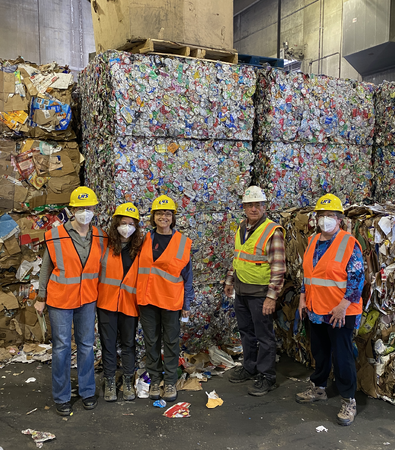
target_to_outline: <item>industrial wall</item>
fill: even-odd
[[[89,52],[95,52],[95,48],[91,12],[91,6],[88,0],[0,0],[0,59],[10,59],[21,56],[30,61],[40,64],[56,61],[62,65],[67,64],[75,74],[87,65]]]
[[[358,73],[342,56],[343,3],[349,0],[281,0],[281,48],[286,41],[291,54],[285,58],[292,59],[292,54],[303,53],[302,71],[306,73],[315,73],[324,74],[336,77],[361,79]],[[234,45],[238,52],[256,55],[277,57],[277,50],[278,0],[234,0]]]

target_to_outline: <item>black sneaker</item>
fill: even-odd
[[[277,388],[275,381],[268,380],[263,374],[259,373],[253,386],[248,388],[248,394],[255,396],[262,396],[273,390]]]
[[[87,410],[91,410],[95,408],[97,406],[98,402],[97,398],[96,396],[92,396],[84,399],[82,399],[83,407]]]
[[[233,383],[239,383],[247,381],[255,378],[255,375],[250,373],[243,366],[239,366],[234,369],[231,372],[229,377],[229,381]]]
[[[73,414],[72,407],[70,402],[67,402],[59,404],[57,402],[56,407],[56,413],[62,416],[69,416]]]

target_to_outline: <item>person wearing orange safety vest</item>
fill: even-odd
[[[276,347],[273,324],[273,314],[275,310],[277,300],[283,286],[286,269],[285,261],[284,232],[280,226],[268,218],[266,212],[266,195],[259,186],[250,186],[245,192],[242,200],[244,211],[247,217],[240,225],[235,238],[235,248],[232,268],[228,272],[225,282],[225,294],[230,297],[235,293],[235,311],[243,348],[243,365],[232,370],[229,376],[229,381],[233,383],[239,383],[251,380],[255,380],[252,386],[248,387],[248,394],[255,396],[262,396],[276,388],[276,373],[275,369]]]
[[[135,400],[135,391],[133,385],[133,379],[135,368],[135,338],[139,315],[136,298],[139,253],[142,242],[139,220],[139,211],[133,203],[124,203],[116,208],[109,230],[109,243],[102,262],[97,305],[98,324],[102,349],[102,358],[104,373],[104,401],[117,401],[115,378],[117,366],[117,336],[119,330],[121,350],[121,359],[123,371],[123,399],[127,401]]]
[[[77,346],[78,376],[78,390],[85,409],[91,410],[97,406],[96,389],[94,374],[94,355],[93,351],[96,302],[97,298],[100,266],[107,247],[107,235],[100,228],[90,225],[98,201],[94,191],[86,187],[79,187],[71,193],[69,206],[74,216],[72,220],[45,233],[46,250],[44,256],[39,281],[39,295],[34,306],[40,315],[47,304],[52,332],[52,392],[58,414],[64,416],[72,415],[71,398],[71,386],[70,375],[72,326],[74,323],[74,335]]]
[[[190,259],[190,254],[192,241],[174,229],[176,222],[176,206],[173,200],[164,194],[154,200],[152,204],[150,222],[154,230],[147,233],[140,254],[137,287],[137,299],[144,336],[146,352],[146,367],[149,373],[151,380],[149,395],[151,399],[155,400],[161,397],[166,401],[175,401],[177,397],[176,384],[179,353],[180,316],[187,322],[190,311],[190,304],[194,297],[192,282],[192,269]],[[164,347],[164,356],[162,365],[161,352],[161,341],[163,337]],[[162,371],[164,374],[164,393],[161,394]]]
[[[317,214],[320,231],[310,237],[303,261],[304,281],[301,292],[298,312],[301,319],[307,313],[310,322],[311,348],[315,363],[315,370],[310,379],[310,387],[305,391],[296,395],[296,402],[307,403],[328,399],[325,390],[333,362],[336,386],[342,398],[341,409],[337,416],[338,425],[348,426],[353,422],[357,412],[355,398],[357,379],[352,340],[354,330],[359,327],[363,306],[361,297],[364,284],[364,265],[361,246],[351,234],[341,229],[344,210],[340,199],[332,194],[326,194],[318,200],[315,209]]]

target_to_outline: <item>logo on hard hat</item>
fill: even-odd
[[[324,199],[326,200],[322,200],[321,203],[322,204],[330,204],[331,202],[331,200],[329,199]]]
[[[162,200],[160,200],[159,203],[160,205],[164,204],[168,204],[169,203],[168,200],[164,199]]]
[[[134,212],[137,211],[133,208],[129,207],[125,210],[128,212]]]
[[[81,200],[86,199],[90,196],[86,193],[84,194],[82,194],[78,195],[78,199]]]

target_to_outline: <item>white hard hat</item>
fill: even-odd
[[[267,200],[266,196],[263,190],[257,186],[250,186],[245,192],[242,201],[242,203],[261,202],[266,202]]]

